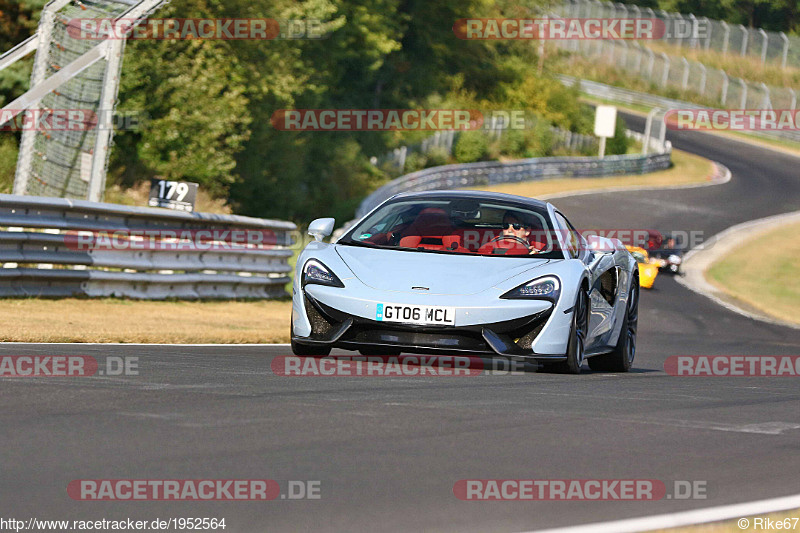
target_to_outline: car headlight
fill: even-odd
[[[338,277],[327,267],[321,262],[315,259],[309,259],[305,264],[302,271],[302,275],[301,284],[303,288],[308,284],[317,284],[338,287],[344,287],[344,285]]]
[[[675,254],[671,254],[668,259],[669,262],[673,264],[678,264],[678,265],[682,263],[682,261],[681,257]]]
[[[560,283],[558,278],[554,276],[545,276],[533,280],[517,287],[500,296],[504,299],[544,299],[553,302],[557,302],[560,292]]]

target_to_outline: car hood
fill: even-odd
[[[429,289],[423,293],[446,295],[475,294],[495,286],[508,279],[529,270],[535,269],[547,264],[551,260],[526,257],[499,257],[375,249],[371,248],[336,245],[336,252],[359,280],[366,285],[374,289],[396,292],[407,292],[419,294],[421,290],[413,290],[412,287],[423,287]]]

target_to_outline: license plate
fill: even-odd
[[[424,325],[455,325],[455,307],[425,306],[379,303],[376,309],[376,321],[408,323]]]

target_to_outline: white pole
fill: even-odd
[[[645,156],[648,152],[652,130],[652,125],[654,117],[662,110],[657,107],[651,110],[647,115],[646,126],[644,134],[642,153]]]
[[[98,108],[99,119],[97,125],[95,145],[93,153],[91,175],[88,190],[88,200],[95,202],[103,201],[106,179],[106,165],[108,161],[109,151],[113,134],[113,115],[119,87],[122,59],[126,39],[117,39],[108,41],[108,50],[106,58],[106,65],[101,96]]]

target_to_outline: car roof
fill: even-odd
[[[391,198],[391,200],[401,199],[441,199],[445,198],[450,199],[466,198],[478,200],[513,202],[527,204],[533,207],[538,207],[543,209],[547,209],[548,203],[544,201],[528,197],[488,191],[464,190],[432,190],[430,191],[399,193]]]

